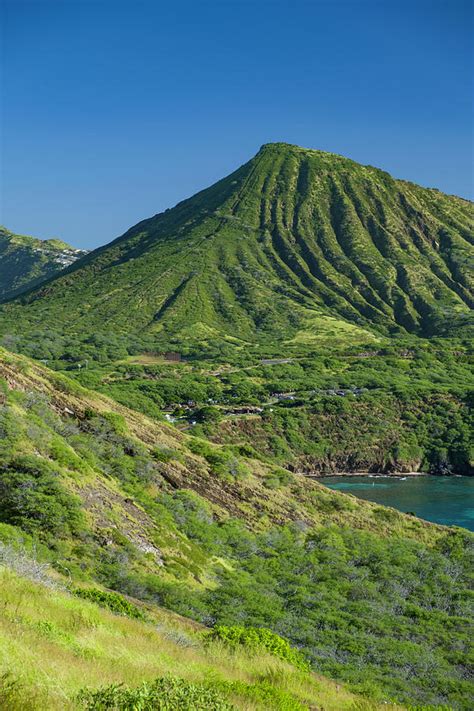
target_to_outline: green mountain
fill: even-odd
[[[32,237],[15,234],[0,225],[0,300],[10,299],[22,292],[37,285],[46,279],[55,275],[88,252],[76,249],[66,243],[56,239],[42,240]]]
[[[471,709],[472,689],[467,674],[469,659],[469,579],[472,572],[469,550],[473,536],[466,531],[431,524],[400,512],[334,492],[309,479],[253,457],[251,449],[237,444],[215,445],[144,416],[29,359],[0,350],[0,707],[7,709],[155,709],[157,697],[171,709],[247,709],[305,711],[317,708],[374,711],[393,701],[419,708]],[[349,691],[313,675],[311,669],[347,684]],[[354,698],[349,692],[362,694],[366,699]],[[88,686],[79,700],[76,692]]]
[[[85,259],[3,309],[5,319],[14,323],[17,318],[76,333],[103,331],[105,323],[113,331],[145,334],[156,343],[201,343],[214,339],[243,344],[251,342],[310,341],[325,334],[343,333],[356,340],[368,340],[368,331],[384,334],[450,335],[467,332],[473,300],[472,204],[465,200],[394,178],[385,172],[333,154],[278,143],[264,145],[254,158],[223,180],[163,213],[141,222],[112,243],[89,254]]]

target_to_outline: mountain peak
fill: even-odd
[[[283,143],[265,143],[255,157],[229,176],[161,214],[141,222],[108,246],[102,247],[23,299],[22,318],[32,318],[35,323],[44,317],[62,329],[95,330],[105,323],[117,330],[147,332],[165,343],[224,338],[240,344],[266,340],[290,342],[297,340],[311,341],[338,328],[349,329],[354,339],[368,339],[368,331],[386,335],[409,332],[424,336],[443,335],[465,329],[474,300],[469,260],[473,258],[469,204],[450,196],[391,178],[389,174],[333,154]],[[13,305],[3,308],[7,318],[16,309]]]
[[[293,144],[285,142],[269,142],[264,144],[260,147],[259,151],[273,150],[308,150],[301,147],[296,144]]]
[[[285,142],[271,142],[262,144],[257,155],[261,153],[266,153],[270,152],[284,154],[292,154],[302,156],[318,156],[330,158],[338,158],[357,165],[357,163],[348,157],[328,151],[324,151],[320,149],[308,148]]]
[[[256,155],[269,154],[274,154],[287,155],[291,154],[300,156],[313,154],[318,155],[325,155],[329,156],[334,154],[329,153],[316,149],[305,148],[298,145],[284,142],[270,142],[262,145]]]

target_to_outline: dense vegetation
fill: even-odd
[[[190,356],[180,363],[167,362],[159,357],[126,355],[116,361],[83,359],[67,362],[57,358],[48,362],[56,368],[65,369],[82,383],[159,420],[165,416],[190,432],[223,444],[238,444],[265,460],[308,473],[327,473],[333,471],[383,471],[388,472],[420,470],[436,474],[472,474],[472,352],[468,341],[441,339],[429,341],[398,339],[376,346],[336,348],[328,346],[325,351],[287,352],[285,359],[262,359],[260,353],[249,352],[233,358],[233,363],[224,363],[215,357]]]
[[[260,535],[250,535],[241,529],[236,537],[235,525],[204,524],[205,514],[196,502],[183,494],[175,497],[175,514],[189,536],[205,543],[206,548],[233,561],[233,568],[219,571],[219,588],[197,595],[182,587],[180,600],[174,589],[161,598],[184,614],[196,617],[207,623],[255,625],[269,626],[304,650],[315,667],[334,677],[343,679],[365,694],[377,697],[381,682],[392,697],[409,702],[415,699],[434,704],[449,703],[462,708],[471,691],[465,655],[469,649],[468,621],[471,597],[460,593],[459,584],[468,575],[472,563],[466,555],[464,533],[428,550],[413,541],[382,539],[372,533],[356,531],[343,526],[328,528],[317,532],[293,527],[271,529]],[[381,509],[377,515],[390,517],[390,512]],[[168,508],[173,508],[173,502],[167,501]],[[455,681],[451,675],[455,667]]]
[[[79,597],[97,603],[97,604],[110,610],[116,614],[123,615],[136,619],[145,620],[146,618],[142,610],[121,595],[115,592],[107,591],[97,588],[75,588],[72,593]]]
[[[60,579],[45,567],[0,545],[0,709],[7,711],[117,711],[142,711],[198,709],[261,711],[305,711],[323,705],[327,711],[381,711],[385,706],[365,700],[326,678],[302,671],[262,648],[256,653],[253,647],[230,648],[219,640],[211,640],[206,630],[162,609],[147,606],[148,622],[117,616],[93,603],[70,595]],[[11,565],[22,568],[20,576],[10,570]],[[393,711],[402,711],[398,705]]]
[[[209,639],[220,640],[233,649],[242,646],[253,649],[255,653],[265,650],[304,671],[309,671],[309,665],[305,658],[299,651],[291,647],[287,640],[265,628],[246,627],[235,625],[230,626],[220,625],[216,625],[213,629],[209,636]]]
[[[158,711],[167,711],[171,709],[179,709],[183,711],[232,711],[235,707],[229,703],[209,684],[193,684],[178,678],[169,677],[157,679],[150,683],[144,682],[138,687],[134,689],[125,688],[121,685],[115,685],[95,691],[82,691],[77,699],[88,711],[130,711],[137,708]]]
[[[0,300],[9,299],[57,274],[64,268],[86,254],[86,251],[76,249],[57,239],[42,240],[27,236],[14,234],[5,228],[0,226]]]
[[[408,703],[448,704],[457,709],[469,708],[468,661],[468,591],[470,535],[465,531],[445,529],[376,505],[333,492],[273,464],[253,459],[238,446],[218,447],[196,437],[192,438],[126,409],[26,359],[4,354],[0,369],[5,381],[1,418],[2,487],[0,493],[0,536],[6,544],[31,550],[77,583],[99,583],[126,595],[168,608],[213,628],[225,643],[254,635],[239,628],[265,628],[287,639],[311,661],[312,667],[348,683],[352,688],[375,700],[392,699]],[[135,608],[110,594],[87,588],[80,595],[128,617],[136,617]],[[270,634],[259,642],[275,652],[275,640]]]

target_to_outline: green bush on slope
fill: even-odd
[[[233,478],[240,479],[244,478],[249,474],[248,469],[241,459],[229,448],[218,448],[209,446],[206,441],[194,437],[189,444],[189,449],[194,453],[204,457],[210,466],[211,473],[224,479],[230,480]]]
[[[83,690],[78,696],[78,702],[88,711],[233,711],[234,707],[209,685],[189,682],[183,679],[169,676],[159,678],[152,682],[144,682],[136,688],[129,688],[125,686],[114,684],[98,690]]]
[[[55,536],[64,537],[70,534],[78,534],[83,528],[84,519],[80,507],[79,500],[64,488],[58,478],[58,469],[47,462],[31,455],[20,455],[0,467],[0,521],[19,526],[28,532],[35,532],[42,538]]]
[[[83,689],[77,697],[79,705],[87,711],[236,711],[237,707],[226,699],[235,695],[255,705],[260,709],[278,709],[278,711],[308,711],[308,706],[297,699],[290,693],[276,687],[266,680],[251,684],[241,681],[216,680],[206,683],[192,683],[180,678],[170,676],[156,679],[152,682],[145,682],[135,688],[114,684],[97,690]],[[354,711],[366,709],[370,711],[374,708],[370,704],[354,706]]]
[[[74,595],[83,599],[92,601],[103,607],[105,607],[115,613],[120,615],[124,615],[134,619],[146,620],[146,615],[135,605],[118,593],[114,592],[106,591],[96,588],[77,588],[72,591]]]
[[[288,641],[270,630],[265,628],[244,627],[236,625],[232,626],[218,625],[209,633],[210,639],[217,639],[222,641],[232,647],[243,645],[255,650],[263,649],[272,654],[292,664],[299,669],[306,671],[310,671],[310,664],[299,651],[291,647]]]

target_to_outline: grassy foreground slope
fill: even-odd
[[[229,340],[234,343],[295,341],[303,344],[323,334],[343,330],[349,339],[368,341],[372,327],[382,334],[446,335],[467,331],[472,305],[472,203],[393,178],[381,170],[332,154],[280,143],[264,145],[255,157],[232,174],[170,210],[143,221],[110,244],[95,251],[65,273],[2,310],[3,333],[27,326],[87,336],[104,330],[147,336],[151,343],[165,345]]]
[[[447,704],[454,709],[469,709],[472,688],[468,683],[469,645],[469,586],[471,536],[465,531],[435,526],[395,511],[334,492],[272,464],[250,458],[248,449],[236,445],[216,446],[145,417],[26,358],[1,351],[0,373],[3,383],[0,412],[0,538],[10,550],[33,553],[74,585],[105,586],[150,604],[162,606],[210,627],[221,625],[267,628],[287,639],[307,656],[315,670],[348,683],[351,689],[376,701],[393,700],[407,704]],[[47,625],[40,628],[55,637],[55,628]],[[65,639],[60,629],[54,644]]]
[[[5,564],[5,554],[0,545],[0,708],[10,711],[33,711],[77,709],[115,709],[111,685],[123,684],[132,690],[141,688],[141,706],[130,704],[126,709],[139,708],[145,711],[162,708],[170,710],[228,711],[232,709],[305,711],[310,708],[323,708],[329,711],[375,711],[383,706],[359,697],[326,678],[301,670],[267,651],[249,646],[230,647],[220,640],[210,639],[208,631],[162,609],[149,606],[139,608],[146,619],[142,620],[118,615],[94,603],[71,595],[58,578],[50,576],[42,569],[42,580],[37,582],[38,568],[24,558],[20,560],[24,575],[20,576]],[[152,685],[155,679],[164,677],[167,683],[160,696],[163,706],[145,702],[146,683]],[[95,701],[83,691],[93,692],[104,687],[110,690]],[[134,702],[139,704],[137,692]]]
[[[9,299],[51,277],[86,254],[86,251],[75,249],[66,243],[56,239],[41,240],[33,237],[15,234],[0,225],[0,300]]]

